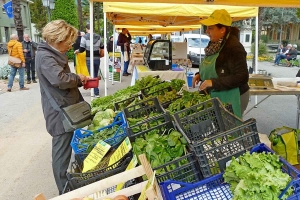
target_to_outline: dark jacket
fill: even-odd
[[[124,52],[124,44],[126,43],[130,44],[131,42],[131,36],[132,35],[128,34],[128,38],[125,34],[121,33],[120,33],[118,37],[117,45],[120,46],[121,46],[121,51]],[[130,46],[127,46],[127,51],[130,52]]]
[[[90,33],[86,33],[81,39],[79,51],[81,53],[85,51],[86,51],[86,58],[89,59],[90,55],[91,48],[90,45]],[[93,43],[94,59],[98,59],[100,58],[100,54],[99,50],[102,49],[104,49],[104,46],[101,40],[101,39],[100,35],[94,33],[93,36]]]
[[[51,47],[46,43],[40,43],[37,51],[35,60],[36,64],[36,69],[37,75],[39,79],[39,84],[48,89],[49,92],[54,99],[60,107],[65,107],[79,102],[81,98],[80,93],[77,87],[82,86],[82,84],[79,76],[71,72],[68,64],[68,60],[66,56]],[[47,130],[51,136],[56,136],[65,133],[62,122],[62,118],[61,113],[53,109],[53,108],[49,102],[48,98],[44,91],[40,86],[42,107],[44,115],[46,122],[46,126]]]
[[[216,61],[216,71],[218,75],[218,78],[212,79],[212,83],[213,89],[218,90],[226,90],[235,88],[239,86],[240,94],[242,94],[249,90],[248,82],[249,76],[246,58],[247,54],[242,44],[241,44],[236,36],[236,31],[234,31],[234,34],[230,34],[229,38],[227,40]]]
[[[107,51],[109,52],[113,52],[113,41],[109,41],[107,44]]]
[[[37,49],[37,43],[28,41],[27,43],[25,40],[22,42],[22,46],[23,50],[26,49],[29,51],[27,53],[23,52],[24,53],[24,57],[27,58],[34,58],[36,53],[35,53]]]
[[[80,48],[80,44],[82,36],[78,36],[74,44],[73,43],[73,47],[74,51],[79,49]]]
[[[292,50],[292,48],[286,55],[290,58],[296,58],[298,53],[297,49]]]

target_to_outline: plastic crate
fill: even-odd
[[[125,120],[128,121],[128,118],[142,118],[150,115],[150,113],[160,114],[165,113],[165,111],[160,104],[157,98],[152,98],[140,102],[134,105],[125,108],[123,112],[124,112]],[[128,128],[130,126],[129,123],[127,124]]]
[[[199,165],[197,160],[194,154],[190,153],[177,159],[169,162],[163,165],[153,169],[153,170],[157,172],[161,171],[161,174],[157,175],[156,176],[157,181],[158,183],[163,182],[169,180],[173,180],[182,181],[186,182],[191,183],[199,181],[203,179],[203,177],[199,169]],[[171,170],[170,169],[170,168],[176,168]]]
[[[158,90],[154,92],[150,93],[144,97],[158,97],[160,95],[165,95],[166,92],[171,92],[173,90],[170,85],[169,87],[168,85],[168,87]],[[171,103],[178,99],[182,97],[183,96],[177,95],[176,96],[176,97],[168,101],[164,101],[164,102],[159,101],[163,108],[167,108]]]
[[[104,127],[97,130],[99,132],[103,130],[111,128],[117,125],[120,126],[112,138],[109,138],[103,141],[105,142],[112,146],[116,145],[116,144],[122,140],[127,136],[125,126],[126,128],[126,121],[122,112],[119,112],[115,118],[113,123],[109,125]],[[83,153],[87,151],[88,145],[87,145],[80,143],[80,140],[83,138],[89,137],[89,136],[93,135],[93,132],[89,130],[83,129],[76,129],[74,132],[71,142],[71,146],[75,154]],[[83,147],[79,149],[79,145]]]
[[[208,178],[193,184],[185,183],[171,180],[161,183],[160,184],[161,189],[163,196],[164,200],[180,200],[184,199],[203,200],[232,200],[233,196],[230,190],[230,186],[228,183],[224,183],[223,174],[221,173]],[[290,196],[287,200],[293,200],[300,199],[300,194],[298,188],[300,184],[299,175],[299,171],[292,166],[286,161],[280,156],[280,162],[284,164],[282,168],[283,172],[287,173],[291,176],[292,180],[291,182],[279,197],[279,200],[286,191],[292,185],[294,189],[294,195]],[[252,149],[251,152],[270,152],[275,153],[264,144],[259,144]]]
[[[188,154],[176,159],[166,163],[163,165],[155,168],[152,170],[157,170],[158,174],[156,176],[158,182],[162,182],[171,178],[177,180],[190,182],[194,182],[202,179],[201,173],[199,169],[199,164],[194,153],[188,153]],[[127,128],[128,136],[131,142],[134,142],[136,138],[143,137],[148,133],[154,130],[157,130],[157,134],[161,135],[166,134],[168,130],[172,129],[176,130],[174,125],[168,112],[159,116],[156,116],[150,119],[136,125],[130,128]],[[143,130],[142,127],[146,124],[150,126],[146,129],[148,130]],[[162,124],[158,123],[159,118],[165,120]],[[136,129],[136,132],[133,132],[132,129]],[[188,148],[189,151],[189,147]]]
[[[115,163],[113,165],[100,169],[91,172],[81,173],[67,173],[68,185],[71,191],[72,190],[73,190],[84,186],[95,182],[111,176],[119,173],[125,171],[133,156],[133,155],[132,151],[125,155],[125,156]],[[80,167],[75,161],[73,164],[74,171],[78,171],[78,167],[80,172],[81,165]]]
[[[244,153],[248,150],[251,150],[256,144],[260,143],[258,132],[257,133],[256,120],[254,119],[249,119],[242,125],[225,132],[221,133],[202,141],[196,142],[191,145],[192,150],[194,151],[198,159],[203,177],[206,178],[224,171],[227,161],[231,160],[232,156],[236,157]]]
[[[128,98],[121,101],[115,102],[114,105],[115,111],[119,111],[122,110],[128,106],[137,99],[142,100],[143,98],[144,97],[140,94],[139,94]]]
[[[177,126],[181,133],[185,135],[189,143],[192,143],[206,139],[213,136],[217,134],[231,129],[235,127],[243,124],[242,120],[238,118],[227,110],[220,101],[218,98],[213,98],[208,100],[197,105],[195,105],[177,112],[173,115]]]
[[[128,127],[126,128],[126,132],[128,136],[131,141],[135,139],[135,138],[143,135],[146,133],[155,129],[159,131],[159,134],[163,134],[167,129],[175,129],[175,127],[172,121],[172,119],[169,113],[167,112],[168,113],[164,113],[145,120],[130,127]]]

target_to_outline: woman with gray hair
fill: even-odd
[[[39,80],[41,95],[41,99],[44,116],[46,123],[46,128],[48,132],[52,137],[52,165],[54,177],[60,194],[62,193],[64,186],[67,180],[66,173],[70,160],[72,150],[70,144],[73,134],[73,132],[65,132],[60,112],[54,109],[51,103],[53,100],[57,103],[59,107],[64,107],[75,104],[83,100],[82,96],[78,88],[85,84],[88,78],[88,77],[78,74],[72,73],[68,65],[68,59],[65,53],[70,49],[71,49],[77,37],[77,29],[62,20],[55,20],[48,23],[43,29],[42,36],[45,41],[39,44],[36,56],[36,69]],[[44,89],[48,90],[52,98],[48,98]]]

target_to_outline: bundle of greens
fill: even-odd
[[[291,180],[290,176],[281,170],[282,164],[279,160],[279,156],[269,153],[251,153],[247,152],[241,156],[236,159],[233,157],[229,167],[227,167],[223,176],[225,181],[230,184],[230,189],[234,196],[233,200],[277,200],[282,191],[284,190]],[[290,188],[285,194],[282,199],[285,199],[292,194],[292,188]]]

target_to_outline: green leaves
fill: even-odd
[[[284,190],[291,180],[290,176],[282,172],[281,169],[282,163],[280,163],[278,156],[273,154],[262,152],[264,153],[251,153],[247,152],[236,160],[233,156],[230,166],[227,167],[223,176],[225,181],[231,185],[230,188],[234,195],[233,199],[238,200],[246,200],[250,199],[257,200],[272,200],[278,199],[278,197],[281,193]],[[286,198],[292,191],[290,188],[284,198]]]
[[[147,158],[150,162],[152,167],[155,168],[160,166],[175,159],[184,155],[184,151],[186,143],[186,141],[180,133],[172,129],[170,130],[166,130],[164,135],[159,135],[157,130],[153,130],[143,136],[136,138],[133,144],[133,150],[136,155],[139,155],[145,153]],[[157,171],[158,174],[165,172],[163,171]]]

